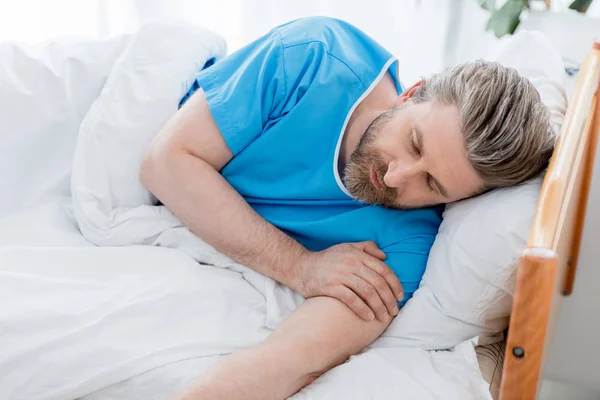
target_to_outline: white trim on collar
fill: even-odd
[[[338,161],[340,149],[347,125],[351,116],[357,107],[373,90],[383,77],[388,70],[391,64],[397,60],[394,56],[387,61],[378,75],[367,89],[353,105],[347,115],[340,133],[333,159],[333,170],[335,179],[339,187],[344,193],[350,197],[352,197],[344,185],[338,170]],[[402,85],[398,76],[398,67],[396,77],[402,89]]]

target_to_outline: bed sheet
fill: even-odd
[[[292,397],[293,400],[357,399],[383,399],[400,398],[410,400],[422,400],[447,399],[451,400],[490,399],[487,383],[477,379],[465,379],[465,376],[474,377],[473,370],[478,368],[477,362],[473,357],[471,342],[466,342],[451,351],[439,351],[430,353],[416,348],[383,348],[371,349],[354,357],[348,362],[332,370]],[[153,400],[166,399],[184,390],[213,363],[220,357],[216,356],[192,359],[169,364],[83,397],[80,400],[117,400],[144,399]]]
[[[0,399],[73,399],[170,363],[199,357],[225,354],[254,345],[265,339],[270,331],[265,325],[265,298],[237,272],[199,264],[183,252],[166,248],[143,246],[113,247],[62,247],[53,242],[52,246],[24,246],[16,244],[0,248],[0,367]]]
[[[246,281],[240,272],[199,264],[183,251],[152,246],[93,247],[77,231],[66,199],[57,200],[0,220],[0,322],[0,347],[10,350],[0,353],[0,399],[81,399],[89,400],[164,399],[183,390],[220,356],[261,342],[272,331],[266,325],[266,301],[259,283]],[[465,342],[451,351],[433,351],[404,347],[369,349],[326,374],[296,395],[293,399],[377,399],[394,397],[400,393],[407,399],[490,399],[487,382],[482,380],[472,343]]]

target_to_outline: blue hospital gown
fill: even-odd
[[[424,272],[428,255],[441,221],[441,207],[401,211],[365,205],[353,199],[344,186],[337,171],[337,159],[343,133],[353,110],[389,70],[396,82],[399,94],[403,89],[396,72],[397,60],[376,42],[354,26],[332,18],[314,17],[297,20],[278,27],[252,43],[198,73],[194,84],[182,102],[199,87],[203,88],[213,117],[234,157],[221,171],[222,176],[237,190],[258,214],[311,250],[322,250],[338,243],[374,240],[387,255],[386,262],[398,276],[405,290],[403,305],[417,288]]]

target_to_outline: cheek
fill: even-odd
[[[383,159],[388,163],[393,160],[403,156],[405,151],[401,145],[401,141],[400,136],[393,131],[388,129],[386,129],[381,131],[379,135],[375,140],[373,144],[373,147],[382,154]]]

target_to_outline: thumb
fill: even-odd
[[[385,260],[387,256],[377,245],[374,241],[364,241],[362,242],[353,243],[352,245],[357,248],[372,256],[381,260]]]

